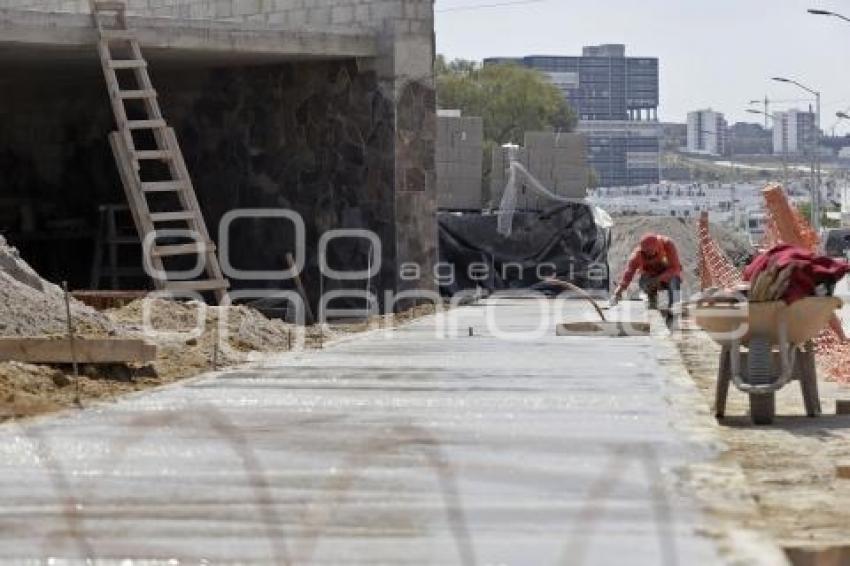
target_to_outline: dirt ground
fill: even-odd
[[[104,312],[107,318],[122,337],[137,337],[152,341],[158,345],[157,359],[151,365],[128,365],[118,364],[107,366],[81,365],[79,378],[75,377],[71,367],[27,364],[16,362],[0,363],[0,421],[34,416],[98,402],[106,402],[127,394],[161,386],[217,369],[222,369],[256,361],[291,350],[316,349],[353,334],[381,328],[392,328],[434,312],[435,305],[425,304],[399,313],[374,317],[368,320],[344,324],[315,325],[303,328],[266,318],[258,311],[245,307],[207,307],[203,332],[198,329],[195,337],[189,332],[197,325],[199,305],[158,300],[153,300],[149,322],[158,331],[154,336],[143,331],[142,303],[137,301],[123,308]],[[221,315],[227,317],[225,326],[219,324]],[[91,330],[90,326],[82,325],[83,330]]]
[[[799,386],[794,381],[777,394],[777,418],[773,426],[757,427],[751,425],[748,414],[748,398],[731,386],[726,416],[720,423],[719,434],[728,447],[722,458],[740,464],[750,491],[757,502],[760,525],[783,547],[837,546],[850,544],[850,479],[836,478],[836,466],[838,462],[850,463],[850,415],[835,416],[835,399],[850,399],[850,387],[821,381],[820,386],[824,415],[813,419],[805,416]],[[688,370],[708,405],[713,405],[719,349],[705,333],[698,331],[686,331],[673,337]],[[834,564],[848,564],[841,560]]]

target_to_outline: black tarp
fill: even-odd
[[[548,276],[555,276],[585,289],[607,291],[609,287],[608,263],[607,258],[610,239],[610,230],[596,226],[590,206],[578,203],[561,205],[546,212],[516,212],[513,219],[513,231],[507,238],[497,232],[498,215],[494,214],[472,214],[438,213],[440,262],[438,277],[442,294],[452,295],[462,290],[480,287],[491,290],[529,288]]]

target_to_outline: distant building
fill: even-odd
[[[677,151],[684,150],[687,145],[687,123],[661,123],[662,135],[662,149],[666,151]]]
[[[483,64],[512,63],[535,69],[545,74],[561,91],[579,118],[579,130],[587,135],[588,160],[602,186],[609,186],[658,182],[661,141],[657,118],[659,99],[659,63],[656,57],[625,57],[625,45],[611,44],[585,47],[581,56],[550,56],[536,55],[519,58],[486,58]]]
[[[627,186],[658,183],[660,178],[661,156],[661,126],[658,122],[624,121],[583,121],[578,124],[578,131],[585,134],[588,139],[588,162],[598,178],[597,186],[604,187]]]
[[[486,58],[483,64],[514,63],[541,71],[562,91],[580,120],[657,120],[657,109],[659,102],[659,67],[657,58],[641,57],[625,57],[625,45],[617,44],[585,47],[582,56],[551,56],[535,55],[519,58]]]
[[[689,112],[688,116],[687,129],[687,152],[692,153],[710,155],[722,155],[726,154],[727,123],[722,113],[716,112],[710,109]]]
[[[523,147],[513,147],[517,159],[546,189],[559,196],[573,198],[585,198],[587,194],[589,171],[587,160],[587,148],[585,136],[577,133],[526,132]],[[498,147],[493,150],[493,163],[491,175],[491,198],[494,205],[498,206],[503,196],[508,179],[507,174],[509,163],[508,148]],[[557,204],[524,186],[519,189],[517,207],[524,210],[542,210]]]
[[[774,127],[773,134],[773,149],[775,155],[810,155],[815,145],[816,135],[816,118],[814,113],[810,111],[801,111],[792,109],[787,111],[775,112],[773,116]]]
[[[729,154],[738,155],[766,155],[772,152],[772,145],[773,135],[771,130],[764,128],[761,124],[753,123],[738,122],[727,129],[727,146]]]
[[[436,159],[437,205],[440,210],[482,210],[483,120],[479,117],[464,117],[459,110],[439,110],[437,118]]]

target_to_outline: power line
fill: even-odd
[[[474,11],[474,10],[525,5],[545,2],[549,0],[511,0],[509,1],[492,3],[490,4],[481,4],[466,6],[459,6],[434,10],[437,13],[443,13],[465,11]]]

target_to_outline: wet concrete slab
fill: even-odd
[[[108,561],[129,559],[308,564],[711,564],[717,560],[712,543],[697,534],[703,522],[692,502],[675,488],[677,467],[713,457],[712,449],[689,440],[675,429],[670,398],[673,386],[656,360],[654,338],[557,337],[554,324],[564,320],[593,319],[588,306],[572,302],[541,320],[539,303],[526,300],[496,300],[424,319],[395,331],[377,332],[318,351],[284,356],[258,369],[229,372],[76,413],[0,429],[0,560],[95,557]]]

